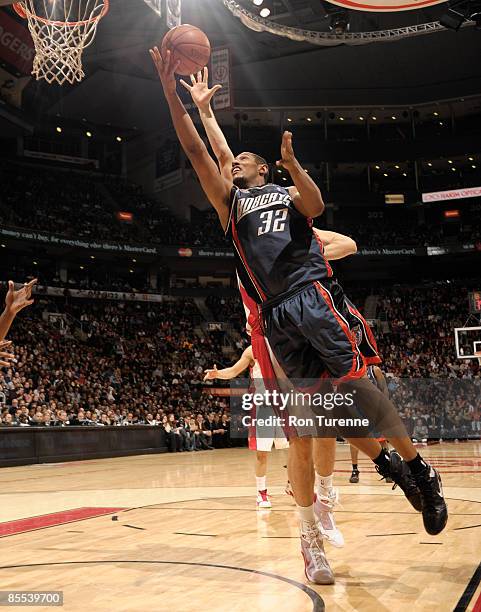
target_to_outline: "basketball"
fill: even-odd
[[[204,68],[209,61],[211,49],[210,43],[205,33],[195,26],[185,24],[172,28],[166,35],[162,42],[161,53],[164,58],[168,49],[171,51],[173,64],[180,60],[176,73],[184,76],[196,73]]]

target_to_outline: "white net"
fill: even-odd
[[[150,7],[161,17],[163,13],[163,4],[165,8],[167,28],[171,29],[181,24],[181,0],[144,0],[149,7]]]
[[[33,64],[32,74],[38,79],[44,79],[49,83],[56,82],[60,84],[80,82],[85,75],[82,62],[82,56],[84,49],[92,43],[96,33],[98,23],[108,10],[109,6],[109,0],[24,0],[14,5],[17,12],[28,20],[28,25],[34,44],[36,53]]]
[[[162,0],[145,0],[146,4],[156,12],[159,16],[159,17],[162,16]]]

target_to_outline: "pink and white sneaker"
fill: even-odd
[[[260,491],[258,491],[256,504],[258,509],[263,509],[270,508],[273,506],[272,505],[269,498],[267,493],[267,489]]]
[[[316,525],[322,538],[326,540],[335,547],[340,548],[344,547],[344,539],[342,534],[336,524],[333,513],[333,509],[338,502],[338,490],[333,488],[330,492],[328,496],[319,496],[315,493],[314,506],[314,511],[317,521]]]
[[[313,583],[327,585],[334,584],[335,580],[334,575],[327,559],[324,549],[322,536],[315,525],[304,522],[301,525],[300,537],[301,541],[301,551],[304,559],[305,567],[305,573],[308,580]]]

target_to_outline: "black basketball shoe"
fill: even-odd
[[[359,483],[359,470],[357,470],[353,469],[349,480],[350,483]]]
[[[433,535],[437,535],[445,528],[448,518],[448,513],[447,506],[444,499],[441,478],[438,472],[432,466],[428,465],[427,469],[414,475],[415,481],[422,497],[423,507],[422,511],[424,527],[428,534]]]
[[[423,512],[423,497],[413,476],[408,466],[403,460],[401,456],[394,450],[389,453],[390,459],[390,464],[388,469],[383,469],[376,465],[375,467],[379,474],[385,479],[391,478],[393,483],[393,491],[398,485],[414,509],[419,512]]]

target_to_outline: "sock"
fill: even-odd
[[[297,505],[297,509],[299,518],[302,523],[306,523],[315,524],[316,520],[314,512],[314,505],[312,505],[305,507]]]
[[[406,462],[410,469],[412,474],[418,474],[428,469],[428,464],[423,460],[421,456],[417,453],[416,457],[411,460]]]
[[[333,475],[326,476],[322,476],[316,472],[315,475],[315,487],[316,493],[320,496],[326,497],[333,488]]]
[[[262,476],[264,477],[256,477],[256,481],[257,491],[263,491],[267,489],[266,482],[266,476]]]
[[[388,470],[390,469],[390,461],[388,453],[383,449],[382,449],[379,455],[379,456],[374,459],[373,458],[374,463],[380,467],[381,469]]]
[[[358,464],[352,464],[352,471],[359,471],[358,468]]]

